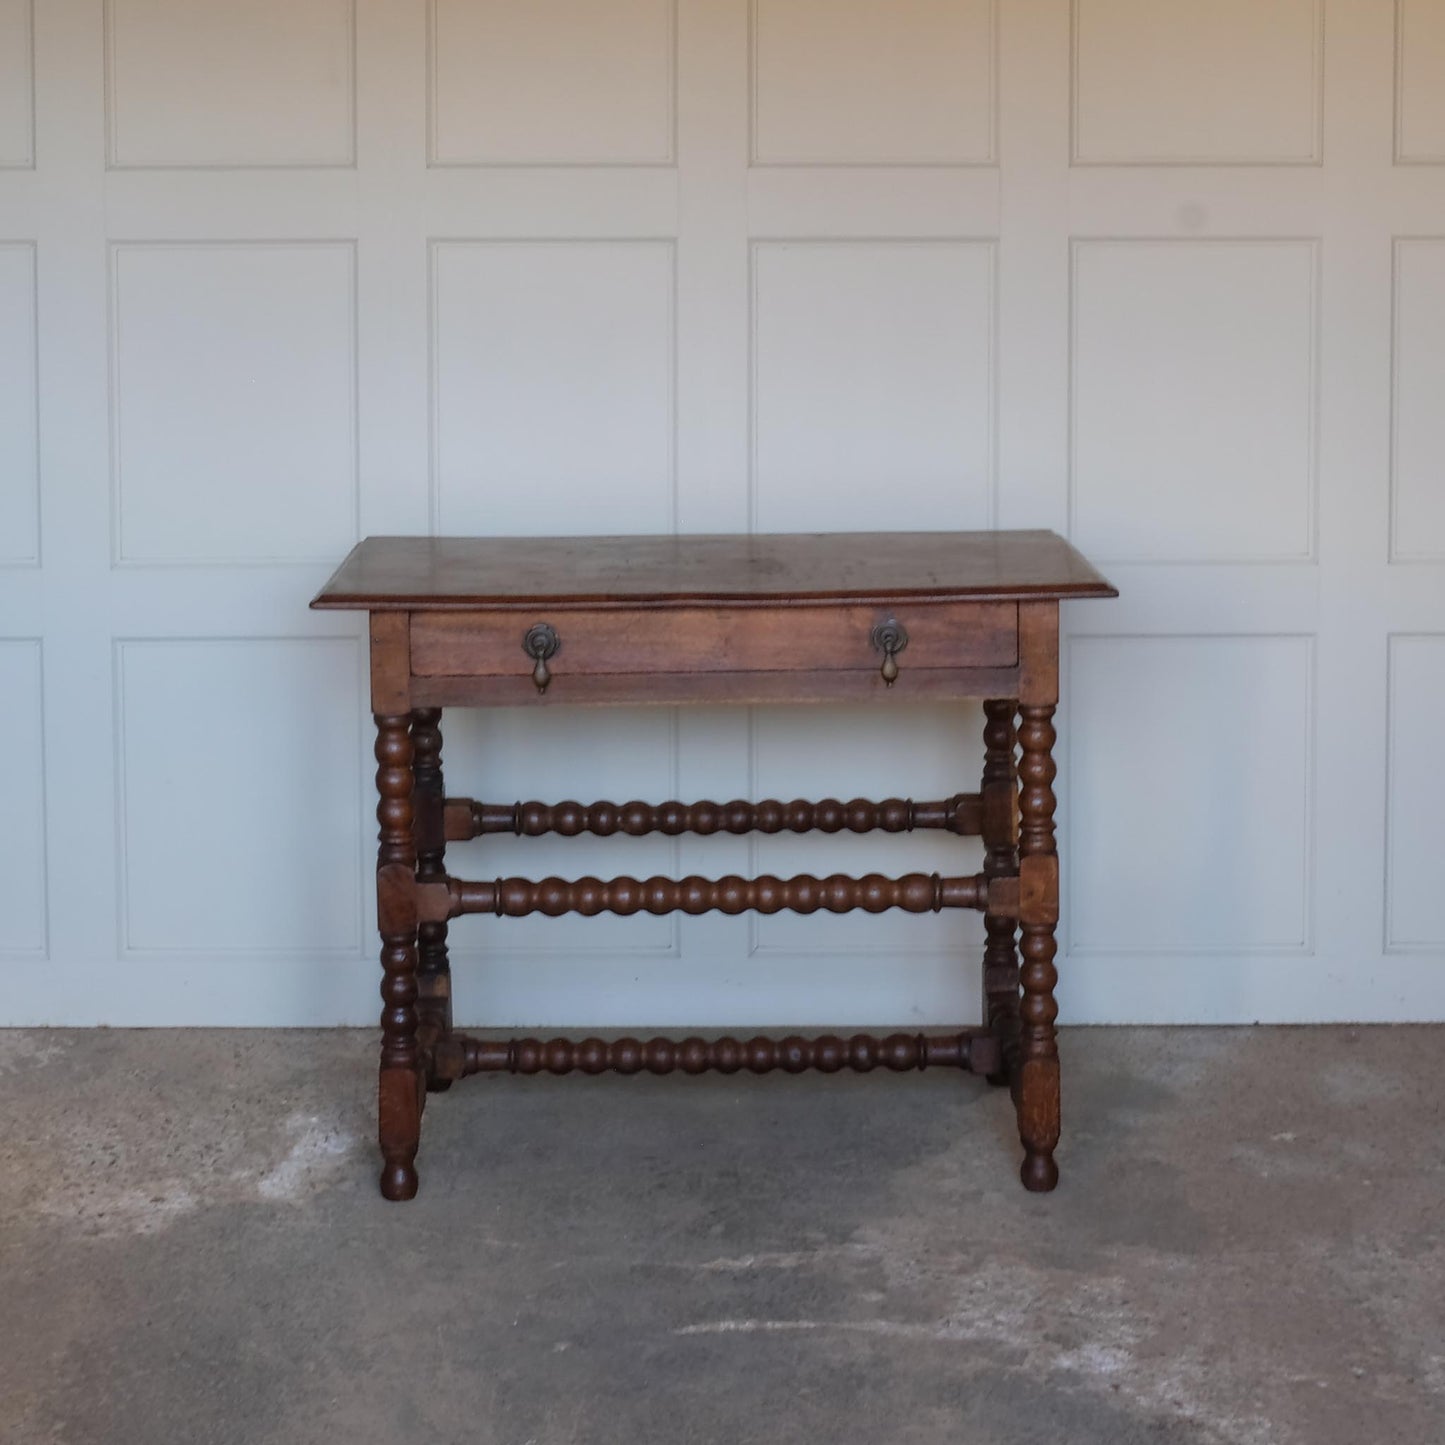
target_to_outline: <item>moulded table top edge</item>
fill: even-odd
[[[891,599],[927,601],[1035,600],[1114,597],[1117,590],[1067,541],[1051,531],[1021,531],[643,535],[596,537],[369,537],[357,544],[312,602],[312,608],[374,611],[539,606],[801,605]]]

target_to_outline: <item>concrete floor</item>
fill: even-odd
[[[433,1102],[425,1120],[419,1200],[387,1206],[376,1197],[371,1136],[372,1038],[355,1032],[0,1032],[0,1441],[114,1445],[464,1442],[470,1445],[735,1445],[867,1440],[872,1445],[1264,1445],[1436,1445],[1445,1440],[1445,1029],[1067,1031],[1063,1184],[1052,1197],[1022,1193],[1007,1095],[956,1075],[468,1080]]]

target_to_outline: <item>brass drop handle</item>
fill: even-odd
[[[544,693],[552,677],[546,662],[560,650],[560,639],[555,629],[547,623],[538,623],[529,629],[523,638],[522,647],[526,655],[534,659],[532,679],[539,693]]]
[[[902,624],[892,617],[875,625],[871,632],[870,641],[875,651],[882,651],[884,658],[880,671],[886,686],[891,687],[898,677],[899,671],[897,657],[908,645],[908,634]]]

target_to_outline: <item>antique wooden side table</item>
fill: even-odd
[[[1052,532],[556,538],[370,538],[358,545],[310,605],[370,613],[372,707],[377,730],[379,848],[377,895],[383,973],[379,1105],[383,1196],[411,1199],[425,1096],[475,1072],[672,1072],[958,1067],[1011,1087],[1023,1148],[1022,1183],[1035,1192],[1054,1188],[1060,1112],[1054,1001],[1058,876],[1053,807],[1059,600],[1118,595],[1075,549]],[[940,1035],[648,1039],[476,1039],[453,1029],[447,944],[448,921],[463,915],[859,910],[974,908],[986,917],[982,1025]],[[441,765],[442,708],[623,703],[801,703],[873,701],[883,706],[968,697],[984,700],[985,761],[980,790],[935,801],[493,803],[445,796]],[[923,828],[981,837],[986,853],[980,874],[881,876],[461,880],[446,872],[446,842],[488,835],[906,831]]]

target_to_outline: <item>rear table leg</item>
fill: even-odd
[[[985,700],[985,762],[981,792],[982,839],[985,845],[984,873],[990,878],[1013,876],[1018,872],[1017,831],[1017,775],[1015,765],[1016,734],[1014,725],[1017,703],[1011,700]],[[984,1022],[1001,1042],[1002,1067],[988,1076],[990,1084],[1007,1085],[1016,1074],[1019,1032],[1019,969],[1015,944],[1016,920],[989,915],[985,921],[987,943],[983,963]]]
[[[411,739],[414,752],[415,789],[413,830],[416,848],[416,876],[419,883],[445,879],[444,783],[441,762],[442,736],[440,727],[441,709],[414,709],[411,714]],[[419,923],[417,975],[419,1032],[429,1059],[435,1044],[452,1033],[451,979],[447,944],[448,926],[446,921]],[[435,1093],[450,1089],[452,1080],[440,1077],[429,1067],[427,1089]]]

